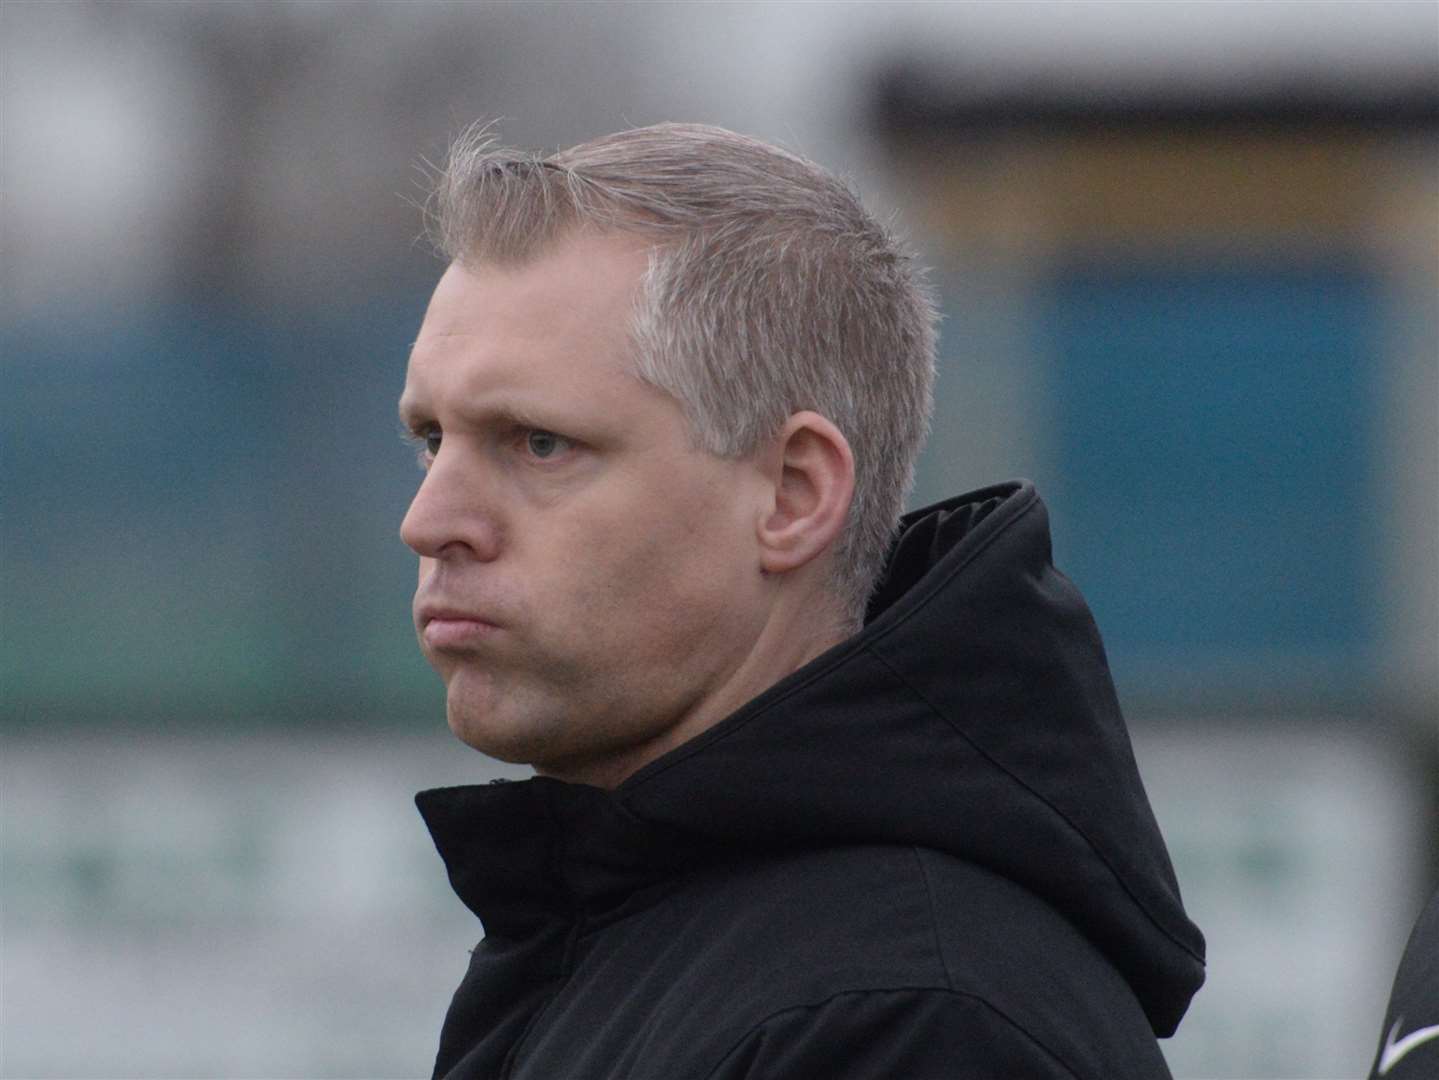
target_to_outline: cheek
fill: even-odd
[[[696,506],[673,506],[672,512],[610,532],[608,542],[597,548],[596,555],[606,563],[606,576],[611,583],[609,603],[625,605],[621,610],[646,611],[655,625],[682,623],[699,615],[701,621],[723,616],[723,609],[743,602],[747,581],[747,551],[737,529],[725,517],[726,508],[696,502]]]
[[[567,530],[563,541],[538,547],[523,562],[530,573],[522,575],[522,587],[531,615],[538,618],[553,634],[587,639],[588,647],[603,651],[622,626],[631,632],[666,617],[668,605],[682,576],[674,558],[676,542],[668,532],[648,522],[595,515],[579,529]]]
[[[731,475],[698,475],[680,470],[681,475],[642,476],[620,486],[611,486],[571,510],[561,528],[546,529],[543,540],[523,563],[530,568],[542,568],[524,589],[530,601],[547,602],[550,613],[568,612],[568,630],[589,636],[588,647],[603,651],[620,633],[640,638],[676,633],[689,637],[734,621],[737,609],[748,608],[760,579],[752,506],[756,497]]]

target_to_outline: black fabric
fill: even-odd
[[[1096,628],[1080,596],[1051,563],[1047,513],[1031,485],[1018,482],[981,490],[906,516],[863,630],[760,695],[713,728],[640,770],[612,793],[546,779],[424,792],[417,799],[458,893],[486,929],[445,1021],[434,1075],[458,1078],[917,1077],[1167,1077],[1154,1035],[1171,1034],[1203,978],[1203,938],[1184,914],[1170,863],[1140,782]]]
[[[1415,924],[1397,971],[1384,1023],[1380,1044],[1370,1076],[1374,1080],[1432,1080],[1439,1075],[1439,892],[1435,892]]]

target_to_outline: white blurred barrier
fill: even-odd
[[[307,1077],[428,1076],[445,1007],[481,929],[450,893],[442,867],[410,799],[421,786],[486,781],[502,770],[456,742],[442,729],[434,738],[305,740],[277,737],[168,741],[97,736],[5,746],[0,797],[0,835],[3,839],[3,994],[0,998],[0,1073],[7,1077]]]
[[[1366,1076],[1379,1038],[1383,1011],[1405,935],[1421,901],[1428,854],[1422,776],[1383,728],[1360,721],[1186,722],[1135,732],[1136,755],[1176,866],[1187,909],[1208,938],[1208,979],[1165,1053],[1177,1078],[1332,1078]]]

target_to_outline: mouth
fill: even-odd
[[[417,613],[417,626],[422,643],[426,648],[435,650],[460,649],[470,647],[499,630],[499,626],[477,613],[453,609],[423,607]]]

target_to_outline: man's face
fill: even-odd
[[[449,727],[467,744],[501,760],[532,763],[543,773],[607,786],[736,707],[750,695],[737,677],[765,622],[766,595],[754,528],[772,494],[755,460],[727,461],[691,448],[684,416],[675,401],[632,375],[626,325],[647,253],[635,240],[582,235],[518,269],[449,267],[434,293],[410,358],[401,411],[408,426],[424,444],[425,476],[401,527],[402,539],[421,556],[414,612],[421,648],[446,684]]]

